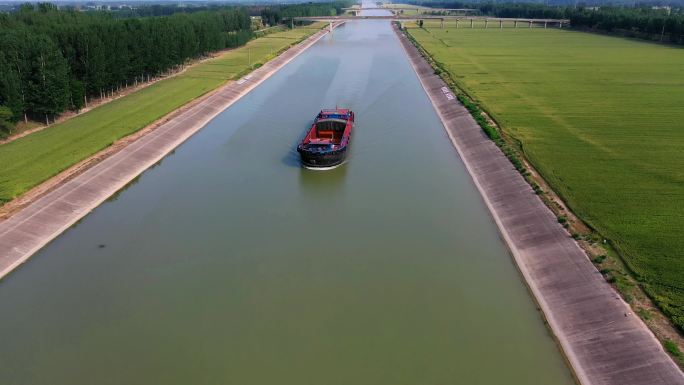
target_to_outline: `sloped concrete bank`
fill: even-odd
[[[323,37],[329,32],[327,28],[316,33],[238,81],[227,84],[199,103],[188,109],[131,144],[50,192],[0,223],[0,279],[27,260],[32,255],[107,199],[186,140],[224,110],[237,101]],[[335,23],[334,28],[344,23]]]
[[[413,44],[395,27],[396,31],[409,59],[456,149],[460,155],[491,213],[519,268],[579,381],[582,385],[669,385],[684,384],[684,376],[643,322],[635,315],[631,314],[631,309],[609,285],[588,259],[584,252],[562,227],[553,214],[534,193],[532,189],[495,144],[488,139],[466,109],[461,105]]]

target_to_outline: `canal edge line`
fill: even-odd
[[[419,51],[394,24],[394,30],[410,63],[451,141],[480,193],[530,290],[577,380],[583,385],[627,385],[684,384],[684,376],[670,356],[666,354],[656,337],[640,318],[631,314],[631,308],[601,277],[597,281],[596,274],[586,275],[597,271],[582,248],[567,235],[552,213],[534,193],[532,189],[495,144],[488,139],[467,110],[459,103],[446,84],[435,72]],[[477,164],[476,154],[465,149],[460,142],[465,138],[456,138],[460,128],[450,124],[458,120],[465,120],[466,128],[461,127],[460,131],[471,130],[479,135],[475,140],[482,140],[484,151],[494,149],[493,156],[504,160],[497,171],[517,183],[513,188],[528,190],[528,196],[537,200],[535,207],[531,207],[535,218],[527,218],[531,222],[541,222],[545,219],[551,226],[546,230],[558,232],[565,238],[565,249],[554,250],[564,257],[571,267],[582,268],[585,276],[565,291],[588,292],[584,300],[596,308],[590,314],[557,304],[550,303],[544,294],[554,282],[545,282],[536,269],[557,270],[560,266],[552,266],[552,262],[544,261],[540,263],[530,256],[539,245],[526,246],[524,251],[517,245],[525,240],[516,239],[515,231],[511,232],[505,222],[506,216],[498,211],[516,211],[515,207],[497,206],[490,196],[497,192],[481,182],[482,178],[486,183],[487,164]],[[583,330],[567,330],[568,321],[585,323]],[[607,307],[597,306],[602,304],[608,298],[613,298],[612,305]],[[440,109],[446,105],[450,105],[449,118]],[[592,324],[585,317],[593,315],[600,321]],[[434,90],[434,83],[440,84],[442,93]],[[562,288],[557,288],[554,294],[563,296]],[[592,289],[601,290],[601,296],[591,293]],[[507,191],[499,187],[498,195],[505,195]],[[609,345],[600,350],[590,345]],[[589,280],[594,288],[583,289]],[[437,100],[439,96],[447,98],[448,102]],[[611,322],[604,321],[612,316],[616,319]],[[432,91],[427,82],[433,82]],[[515,225],[508,218],[508,225]],[[574,307],[581,308],[577,302]],[[602,326],[609,330],[600,330]]]
[[[118,151],[89,167],[81,173],[66,181],[0,222],[0,280],[27,261],[34,254],[148,169],[153,166],[202,128],[219,114],[246,95],[332,31],[325,27],[238,80],[219,87],[193,105],[180,107],[181,112],[166,120],[154,129],[137,138]],[[196,119],[201,118],[190,125],[179,127],[179,123],[189,118]],[[332,24],[332,30],[342,25],[345,21]],[[104,180],[103,186],[96,186],[97,178]],[[81,191],[82,198],[73,197]],[[100,187],[98,192],[89,191]]]

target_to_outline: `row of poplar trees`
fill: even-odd
[[[263,8],[260,13],[263,22],[269,25],[275,25],[294,17],[319,16],[334,16],[344,13],[343,8],[351,6],[352,2],[348,0],[340,0],[327,3],[318,3],[296,4],[277,6],[271,6]]]
[[[81,109],[90,97],[100,97],[121,87],[145,80],[169,70],[193,58],[201,57],[209,52],[245,44],[252,36],[250,17],[243,8],[223,8],[204,12],[182,13],[159,17],[133,18],[118,18],[104,12],[81,12],[73,10],[59,10],[51,4],[26,4],[18,12],[0,15],[0,130],[6,129],[17,120],[30,118],[44,120],[70,109]]]

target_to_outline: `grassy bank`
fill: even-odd
[[[684,327],[684,238],[684,159],[680,154],[684,144],[684,110],[680,107],[684,98],[684,50],[625,39],[552,29],[503,28],[475,29],[428,25],[426,31],[408,25],[411,33],[450,74],[452,78],[495,118],[506,134],[518,141],[525,155],[542,175],[581,218],[611,240],[644,288],[680,329]]]
[[[194,99],[250,71],[250,61],[252,68],[265,62],[293,44],[316,32],[322,26],[317,24],[308,27],[278,32],[250,41],[247,45],[227,52],[217,57],[194,65],[181,74],[158,82],[148,87],[99,107],[69,120],[0,146],[0,202],[6,202],[82,160],[107,147],[120,138],[135,132]]]

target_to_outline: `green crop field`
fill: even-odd
[[[680,328],[684,328],[684,49],[613,37],[557,29],[497,27],[485,29],[456,28],[451,21],[444,30],[432,23],[426,31],[407,24],[410,32],[431,55],[447,69],[458,84],[481,103],[489,111],[508,134],[521,142],[525,155],[578,215],[615,243],[629,266],[644,283],[644,287]]]
[[[184,73],[158,82],[146,88],[98,107],[81,115],[43,130],[0,146],[0,202],[6,202],[80,161],[107,147],[117,140],[139,130],[170,112],[247,71],[249,60],[253,65],[267,61],[280,51],[317,31],[323,24],[315,24],[308,27],[274,33],[251,41],[244,46],[227,52],[217,57],[188,68]]]

